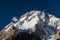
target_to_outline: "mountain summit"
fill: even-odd
[[[32,11],[28,12],[21,16],[17,19],[17,17],[13,17],[12,19],[12,23],[11,21],[7,26],[3,27],[5,28],[0,31],[0,40],[59,40],[60,36],[60,18],[55,17],[55,16],[45,12],[41,11],[33,10],[35,11]]]

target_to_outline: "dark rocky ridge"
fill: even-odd
[[[0,36],[0,40],[4,40],[5,39],[5,40],[40,40],[39,36],[37,36],[35,33],[32,33],[30,34],[30,33],[23,33],[23,32],[20,32],[13,27],[14,28],[8,31],[7,33],[4,33]],[[9,34],[7,35],[7,34]],[[29,31],[30,31],[30,30]],[[8,36],[8,37],[7,36]],[[7,37],[7,38],[6,38]]]

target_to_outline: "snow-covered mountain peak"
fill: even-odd
[[[40,23],[42,22],[42,24],[46,23],[51,26],[55,26],[56,25],[52,25],[57,21],[60,20],[60,19],[55,17],[55,16],[52,15],[41,11],[35,11],[37,10],[28,12],[20,17],[18,22],[13,25],[18,26],[15,28],[21,29],[28,30],[26,29],[33,28],[37,23],[41,22]],[[15,18],[15,17],[14,16],[14,18]],[[17,20],[17,19],[16,18],[16,20]],[[21,28],[21,26],[22,26],[22,27]]]
[[[55,16],[45,12],[41,11],[33,10],[35,11],[32,11],[28,12],[21,16],[20,17],[18,20],[17,17],[13,17],[12,22],[7,25],[1,32],[0,35],[3,33],[5,33],[9,31],[10,30],[14,29],[14,27],[16,31],[17,29],[19,32],[28,33],[36,33],[36,35],[40,36],[38,37],[43,39],[46,38],[46,40],[51,40],[49,39],[53,40],[55,36],[55,35],[60,29],[60,18],[55,17]]]
[[[15,25],[15,27],[16,25],[18,29],[21,28],[19,29],[23,28],[21,29],[26,29],[26,30],[30,28],[34,28],[37,23],[39,23],[40,19],[41,20],[45,21],[45,13],[40,11],[30,11],[32,12],[27,12],[26,14],[21,16],[19,20]],[[23,27],[20,27],[21,26]]]

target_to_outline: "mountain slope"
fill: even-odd
[[[16,17],[13,17],[12,22],[8,24],[5,28],[0,31],[0,40],[57,40],[55,39],[60,38],[59,32],[60,30],[60,18],[55,17],[55,16],[45,12],[35,10],[33,11],[28,12],[21,16],[20,17],[18,20]],[[55,36],[58,35],[57,37]]]

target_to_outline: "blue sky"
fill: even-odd
[[[45,10],[45,11],[50,13],[51,14],[56,15],[54,16],[60,17],[60,0],[0,0],[0,30],[10,22],[11,22],[12,17],[14,17],[14,16],[18,17],[27,12],[27,11],[36,10],[43,10],[41,11]]]

